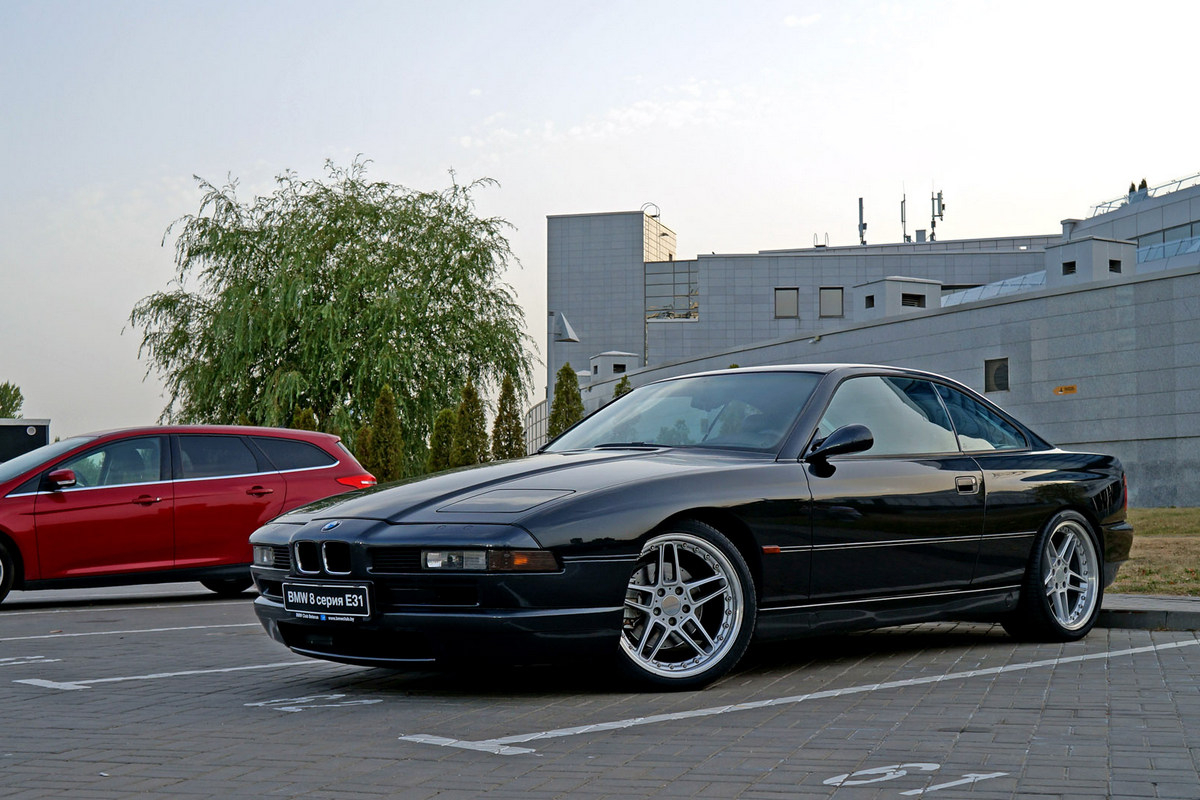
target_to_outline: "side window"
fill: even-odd
[[[263,451],[276,469],[283,471],[331,466],[337,462],[335,458],[320,448],[307,442],[289,439],[266,437],[252,437],[252,441]]]
[[[240,437],[213,435],[180,435],[179,439],[181,470],[180,478],[187,479],[254,474],[262,471],[254,455]]]
[[[899,455],[949,453],[958,452],[958,446],[950,420],[932,385],[926,380],[892,377],[870,376],[849,379],[839,386],[818,427],[819,436],[827,436],[839,427],[850,424],[863,424],[871,430],[875,442],[867,455]]]
[[[113,442],[59,464],[57,468],[71,469],[76,473],[76,487],[112,486],[154,482],[162,480],[162,440],[157,436]]]
[[[957,390],[938,384],[937,389],[948,409],[957,431],[961,447],[965,451],[1013,450],[1026,448],[1028,444],[1022,432],[1002,417],[974,399]]]

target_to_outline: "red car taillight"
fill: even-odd
[[[368,473],[356,475],[340,477],[336,479],[338,483],[353,488],[363,488],[375,485],[377,481],[375,477]]]

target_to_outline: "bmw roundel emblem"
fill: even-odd
[[[322,531],[329,531],[334,529],[341,525],[340,521],[331,521],[323,526]]]

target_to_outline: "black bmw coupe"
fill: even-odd
[[[732,670],[753,637],[775,637],[948,619],[991,619],[1022,639],[1068,641],[1084,637],[1096,622],[1103,593],[1131,548],[1125,475],[1116,457],[1058,450],[989,401],[954,381],[926,372],[877,366],[823,364],[731,370],[663,380],[640,387],[581,421],[531,457],[452,471],[330,499],[284,515],[252,534],[257,614],[270,635],[297,653],[352,664],[414,667],[491,658],[512,662],[608,657],[643,686],[699,688]]]

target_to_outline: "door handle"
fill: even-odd
[[[131,502],[138,505],[148,506],[156,503],[161,502],[162,498],[148,495],[142,495]]]
[[[260,497],[274,493],[274,489],[260,486],[255,486],[247,490],[247,494],[253,496]]]
[[[959,476],[955,478],[956,487],[959,494],[974,494],[978,492],[979,488],[979,482],[975,476]]]

